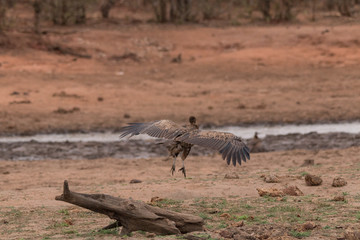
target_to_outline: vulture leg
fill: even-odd
[[[186,177],[186,172],[184,162],[184,160],[182,160],[182,168],[181,168],[177,171],[182,171],[182,172],[184,176],[185,179]]]
[[[171,169],[171,174],[174,175],[175,169],[176,157],[174,157],[173,163]]]

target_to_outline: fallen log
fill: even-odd
[[[186,233],[194,231],[203,231],[204,220],[200,217],[188,214],[180,213],[155,207],[147,204],[143,202],[130,199],[125,199],[103,194],[86,194],[70,191],[67,180],[65,180],[63,194],[54,198],[57,200],[64,201],[90,210],[99,213],[107,215],[110,218],[117,221],[103,228],[104,229],[109,229],[123,226],[120,235],[125,235],[135,231],[140,230],[157,234],[164,235]]]

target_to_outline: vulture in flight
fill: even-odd
[[[189,124],[181,126],[169,120],[164,120],[142,123],[130,123],[126,126],[120,129],[120,138],[127,136],[131,137],[140,134],[146,134],[153,137],[171,140],[171,142],[167,147],[170,156],[174,158],[171,170],[172,175],[175,170],[176,157],[181,153],[182,164],[182,168],[179,169],[186,178],[186,173],[184,161],[190,152],[192,146],[197,145],[213,149],[218,151],[222,154],[222,158],[227,161],[228,166],[232,162],[235,167],[237,162],[240,166],[242,161],[250,160],[250,151],[249,149],[240,137],[238,137],[233,134],[224,132],[200,130],[196,123],[196,118],[192,116],[189,119]]]

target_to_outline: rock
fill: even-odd
[[[350,230],[346,230],[344,234],[344,238],[347,240],[360,240],[360,231]]]
[[[212,238],[210,237],[212,236],[201,233],[201,236],[199,233],[199,236],[198,236],[191,234],[183,235],[182,238],[189,240],[204,240]]]
[[[224,177],[224,179],[239,179],[239,175],[235,172],[231,172],[233,173],[227,173]]]
[[[173,63],[181,63],[182,61],[182,54],[181,53],[177,55],[178,56],[174,58],[170,61]]]
[[[307,222],[303,224],[297,229],[300,231],[307,231],[315,229],[317,226],[315,223],[311,222]]]
[[[220,235],[221,236],[225,238],[231,238],[240,231],[236,228],[232,227],[230,228],[228,228],[223,230],[219,233]]]
[[[65,219],[64,222],[65,223],[70,226],[71,225],[73,225],[74,224],[72,219]]]
[[[264,176],[264,181],[267,183],[279,183],[280,181],[279,177],[275,175],[271,174]]]
[[[285,195],[284,192],[280,190],[275,188],[271,188],[267,189],[257,188],[257,190],[259,194],[262,197],[263,196],[280,197]]]
[[[250,240],[257,240],[258,238],[245,232],[239,232],[233,236],[233,239],[236,240],[245,240],[243,239]]]
[[[209,215],[210,214],[214,214],[219,212],[219,210],[215,209],[212,209],[208,210]]]
[[[321,185],[323,180],[318,176],[309,174],[308,173],[305,177],[305,179],[306,185],[311,186],[317,186]]]
[[[342,195],[337,195],[339,196],[335,196],[333,199],[333,201],[345,201],[345,197]]]
[[[287,186],[281,191],[283,191],[285,195],[296,196],[302,196],[304,195],[302,191],[296,186]]]
[[[333,179],[333,181],[332,186],[335,187],[341,187],[347,185],[347,183],[345,179],[341,177],[337,177]]]
[[[236,222],[232,224],[231,225],[231,226],[236,227],[240,227],[244,226],[244,221],[238,221],[240,222]]]
[[[55,93],[51,96],[55,97],[59,97],[72,98],[80,98],[82,97],[76,94],[71,94],[64,92],[66,91],[60,91],[62,92]]]
[[[148,232],[147,231],[145,236],[148,238],[155,238],[157,235],[154,233]]]
[[[152,197],[150,201],[151,203],[163,201],[165,199],[156,196],[154,197]]]
[[[140,183],[143,181],[136,179],[132,179],[130,182],[130,184]]]
[[[128,119],[132,117],[128,114],[126,113],[122,116],[126,119]]]
[[[230,217],[231,217],[229,213],[224,213],[220,215],[220,217],[228,219],[230,219]]]
[[[61,114],[67,114],[76,112],[80,111],[80,108],[76,107],[74,107],[70,109],[66,109],[59,107],[58,109],[53,111],[54,113]]]
[[[8,104],[31,104],[31,101],[29,100],[21,100],[19,101],[13,101]]]
[[[308,166],[313,166],[314,164],[314,159],[305,159],[303,165],[302,163],[301,167]]]

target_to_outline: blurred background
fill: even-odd
[[[196,115],[200,124],[205,127],[230,125],[304,123],[323,123],[358,120],[360,109],[353,107],[360,103],[358,92],[359,87],[360,33],[359,28],[360,2],[356,0],[305,0],[301,1],[285,0],[201,0],[197,1],[185,0],[52,0],[48,1],[0,0],[0,96],[0,130],[3,135],[29,135],[40,133],[115,131],[128,122],[148,121],[167,118],[177,121],[186,121],[189,115]]]
[[[62,191],[63,180],[68,180],[72,190],[79,192],[101,193],[150,202],[164,208],[200,216],[206,221],[205,232],[186,239],[220,239],[225,236],[243,239],[358,239],[360,218],[360,171],[359,154],[360,146],[360,0],[75,0],[0,0],[0,177],[0,239],[119,239],[119,230],[96,231],[109,223],[109,218],[54,200]],[[168,119],[185,124],[191,114],[202,128],[231,132],[244,139],[251,149],[251,160],[239,166],[228,166],[215,151],[195,146],[186,160],[187,179],[179,171],[171,176],[166,148],[147,136],[119,140],[119,129],[127,123]],[[261,189],[279,190],[285,186],[299,190],[303,196],[258,197]],[[156,236],[138,231],[131,239],[156,238]],[[306,179],[321,179],[316,185]],[[171,236],[161,239],[178,239],[183,236]]]

